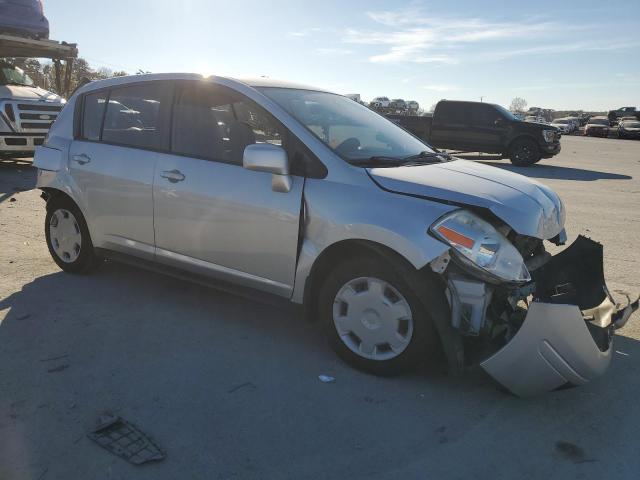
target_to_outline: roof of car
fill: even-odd
[[[113,77],[103,80],[93,81],[83,87],[83,91],[131,83],[135,82],[161,80],[194,80],[223,79],[232,82],[237,82],[252,87],[271,87],[288,88],[327,92],[327,90],[297,83],[283,81],[262,77],[256,78],[240,79],[229,77],[212,75],[210,76],[194,73],[155,73],[153,74],[129,75],[130,76]]]

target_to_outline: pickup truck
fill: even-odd
[[[56,94],[43,89],[36,86],[31,78],[21,69],[7,62],[0,60],[0,157],[25,157],[32,156],[36,147],[42,145],[45,137],[53,123],[64,106],[65,100]]]
[[[612,125],[616,123],[620,119],[624,117],[634,117],[640,120],[640,110],[637,110],[636,107],[622,107],[615,110],[608,111],[608,119]]]
[[[478,102],[442,100],[438,103],[432,116],[417,116],[387,115],[387,117],[407,130],[436,148],[459,151],[491,153],[499,154],[510,159],[515,166],[529,166],[545,158],[549,158],[559,153],[561,148],[560,143],[561,132],[558,128],[545,124],[521,121],[500,105]]]

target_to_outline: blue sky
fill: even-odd
[[[96,67],[103,66],[135,72],[138,68],[155,72],[194,72],[242,77],[266,76],[319,86],[341,93],[360,93],[366,101],[378,95],[417,100],[426,109],[441,98],[491,101],[508,106],[513,97],[522,96],[530,106],[564,109],[602,110],[624,106],[640,106],[640,0],[597,1],[437,1],[321,1],[249,0],[245,1],[165,0],[45,0],[45,11],[51,23],[51,38],[79,43],[80,54]]]

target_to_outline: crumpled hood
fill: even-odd
[[[486,208],[520,234],[549,240],[559,234],[564,228],[565,214],[562,202],[554,191],[538,182],[521,175],[498,168],[474,162],[462,160],[427,165],[367,169],[373,180],[383,189],[398,193],[418,196],[465,205]]]
[[[0,85],[0,99],[12,99],[31,100],[52,102],[59,103],[62,101],[62,97],[38,87],[32,87],[13,85]]]

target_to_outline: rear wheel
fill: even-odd
[[[52,198],[47,206],[47,213],[45,219],[45,235],[48,248],[53,259],[62,270],[71,273],[83,273],[91,271],[100,263],[100,259],[96,256],[85,219],[78,207],[69,198]]]
[[[516,166],[529,166],[537,162],[541,159],[541,154],[539,146],[532,140],[524,137],[523,139],[515,140],[509,150],[509,156],[512,164]]]
[[[402,266],[391,266],[383,261],[372,258],[354,258],[338,266],[328,275],[320,292],[319,304],[320,312],[329,343],[340,357],[355,368],[378,375],[395,375],[411,370],[434,351],[437,337],[431,318],[425,306],[403,279],[409,276],[402,273]]]

